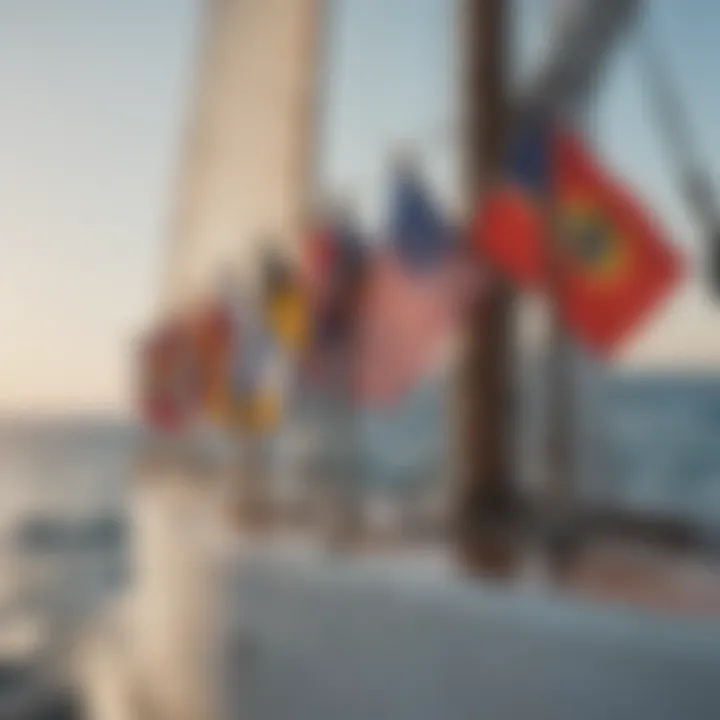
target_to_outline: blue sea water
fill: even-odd
[[[720,524],[720,378],[708,376],[673,378],[657,376],[644,378],[636,377],[615,379],[608,387],[606,405],[608,409],[606,422],[609,463],[615,492],[627,502],[658,506],[709,524]]]
[[[720,525],[720,376],[714,375],[614,375],[601,380],[592,405],[596,412],[590,442],[592,463],[591,486],[584,489],[607,504],[646,509],[708,525]],[[449,426],[447,422],[448,395],[446,386],[438,384],[423,389],[398,408],[367,416],[364,423],[367,475],[377,484],[396,485],[413,478],[420,468],[436,477],[452,450],[448,445]]]
[[[72,420],[8,420],[0,423],[0,717],[20,717],[69,719],[82,717],[68,679],[69,665],[80,629],[86,625],[108,597],[122,586],[128,574],[127,537],[124,519],[131,467],[134,432],[128,426],[94,419]],[[19,647],[7,639],[28,626],[38,643]]]

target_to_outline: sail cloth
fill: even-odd
[[[522,287],[545,290],[550,283],[546,231],[549,217],[553,225],[553,242],[559,243],[557,285],[553,291],[559,293],[560,313],[568,329],[592,351],[602,356],[608,356],[675,287],[682,274],[682,261],[652,217],[620,182],[604,169],[575,136],[566,130],[542,121],[524,127],[511,150],[507,182],[497,189],[478,211],[473,230],[476,250]]]
[[[316,78],[316,48],[321,11],[319,0],[226,0],[208,3],[205,38],[200,54],[195,105],[187,144],[188,148],[179,179],[164,294],[166,304],[171,307],[195,301],[213,290],[215,280],[229,262],[246,281],[254,282],[257,276],[259,251],[271,236],[292,252],[297,241],[311,186],[312,124]]]

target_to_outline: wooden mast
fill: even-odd
[[[512,292],[495,277],[489,292],[469,315],[459,385],[459,437],[460,479],[457,497],[456,517],[461,554],[473,569],[507,570],[512,565],[511,538],[518,505],[511,458],[513,431],[511,382],[512,364]],[[468,209],[472,208],[499,170],[509,116],[507,82],[509,59],[509,3],[505,0],[462,0],[461,30],[464,66],[462,92],[464,107],[463,167]],[[552,48],[520,99],[540,106],[554,115],[572,113],[585,104],[617,38],[637,14],[643,0],[606,0],[602,3],[580,0],[565,13]],[[554,401],[554,436],[550,450],[554,514],[565,517],[572,492],[570,485],[573,462],[570,453],[569,409],[572,399],[566,375],[571,365],[561,327],[555,326],[556,346],[563,346],[561,360],[554,365],[552,383],[561,388]]]
[[[460,372],[458,405],[460,474],[456,510],[456,520],[461,559],[470,571],[507,572],[512,564],[512,524],[516,495],[511,468],[511,329],[512,291],[499,277],[492,277],[489,290],[468,314]],[[467,207],[471,212],[478,199],[499,173],[508,117],[507,95],[509,12],[507,0],[463,0],[460,20],[463,46],[463,78],[462,88],[464,123],[463,172]]]

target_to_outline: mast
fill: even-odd
[[[508,570],[512,564],[511,531],[517,507],[517,489],[510,462],[512,429],[511,360],[512,292],[499,279],[493,278],[489,294],[470,312],[459,389],[460,476],[457,511],[461,553],[475,569]],[[464,50],[465,185],[470,208],[500,170],[500,158],[509,117],[507,87],[509,7],[505,0],[464,0],[461,20]],[[528,86],[521,91],[515,111],[529,105],[549,115],[574,120],[581,116],[597,87],[597,82],[620,35],[637,15],[643,0],[577,0],[563,5],[557,15],[551,49]],[[564,515],[572,499],[577,465],[572,455],[576,439],[576,397],[573,386],[579,357],[559,324],[554,322],[551,356],[552,459],[551,504]]]
[[[492,277],[488,293],[471,308],[467,322],[458,391],[460,476],[457,497],[456,517],[460,555],[470,569],[505,573],[511,564],[509,525],[516,495],[510,463],[510,427],[511,322],[512,292],[500,277]],[[467,207],[471,212],[478,199],[499,173],[507,123],[508,27],[508,3],[504,0],[464,0],[460,19],[464,57],[462,95],[464,99],[464,181]]]

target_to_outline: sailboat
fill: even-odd
[[[644,612],[597,602],[604,589],[626,589],[628,578],[586,576],[584,597],[518,571],[517,580],[500,584],[469,577],[457,564],[453,547],[445,541],[386,546],[382,554],[372,553],[372,542],[330,553],[324,537],[310,530],[280,527],[259,536],[228,522],[221,488],[229,468],[220,465],[201,474],[168,462],[142,466],[132,494],[134,581],[126,594],[90,628],[79,654],[78,669],[91,718],[186,720],[247,717],[271,720],[332,718],[355,719],[517,718],[712,719],[720,717],[720,627],[679,614]],[[293,253],[311,197],[323,33],[327,30],[321,0],[218,0],[208,5],[196,100],[181,177],[162,301],[163,310],[185,306],[208,290],[231,258],[242,282],[254,283],[259,252],[269,237]],[[555,50],[533,90],[572,112],[581,106],[601,57],[623,27],[635,2],[616,0],[584,5],[560,32]],[[684,562],[672,582],[695,586],[699,567]],[[633,578],[655,560],[653,555],[628,570]]]

